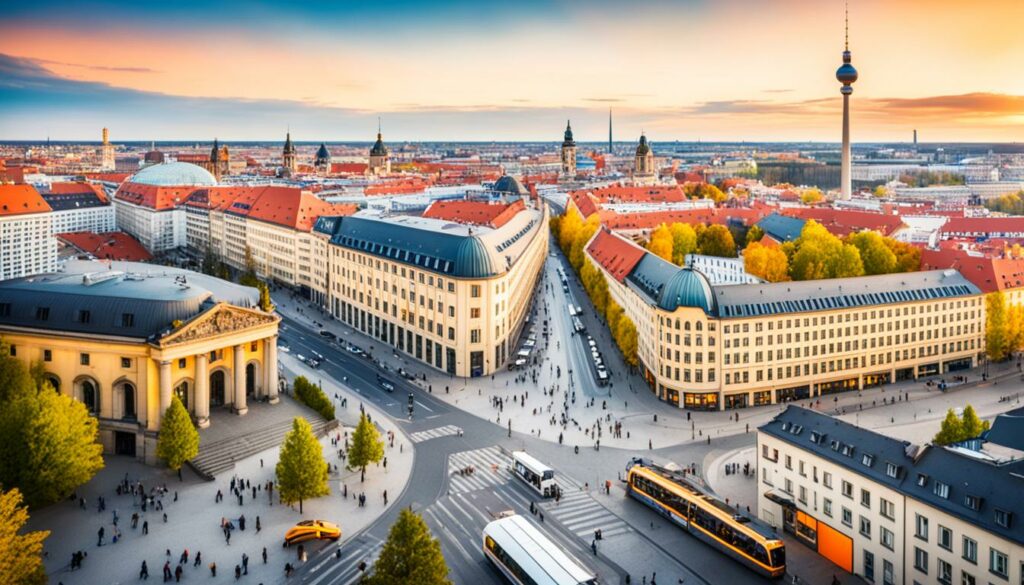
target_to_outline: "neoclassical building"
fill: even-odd
[[[681,407],[697,409],[728,409],[788,402],[975,367],[984,350],[984,296],[978,288],[954,269],[799,282],[712,285],[701,272],[670,263],[602,227],[585,247],[586,254],[605,277],[610,295],[638,328],[638,355],[642,373],[659,398]]]
[[[443,210],[423,217],[362,212],[348,217],[320,217],[314,231],[320,233],[328,255],[328,309],[335,318],[441,371],[464,377],[488,375],[503,367],[515,353],[548,248],[548,208],[516,198],[511,203],[447,202]]]
[[[99,420],[100,438],[106,452],[132,456],[154,464],[161,418],[176,393],[200,427],[208,426],[216,413],[245,415],[249,400],[278,401],[277,341],[279,317],[259,311],[257,290],[188,271],[136,263],[69,261],[65,271],[0,282],[0,338],[9,345],[11,354],[27,363],[41,362],[52,387],[84,403]]]

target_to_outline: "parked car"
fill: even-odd
[[[390,393],[394,392],[395,388],[393,384],[389,381],[381,378],[380,382],[380,386],[386,391]]]
[[[319,334],[324,337],[329,339],[333,341],[337,340],[337,336],[333,333],[327,330],[320,330]]]
[[[307,520],[300,522],[288,530],[285,535],[284,542],[284,546],[287,547],[295,543],[316,539],[321,540],[339,541],[342,533],[340,527],[336,524],[320,520]]]

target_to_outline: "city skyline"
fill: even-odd
[[[780,2],[767,7],[749,3],[662,2],[644,4],[628,12],[610,3],[556,4],[538,1],[514,9],[454,2],[432,5],[410,2],[350,6],[262,4],[254,8],[233,3],[148,7],[93,3],[87,9],[62,1],[12,7],[0,26],[0,139],[94,140],[100,126],[110,126],[113,140],[268,140],[290,129],[298,142],[370,140],[382,115],[384,136],[391,141],[555,141],[568,117],[580,142],[603,142],[609,105],[615,109],[616,140],[634,141],[644,129],[652,141],[839,141],[841,103],[833,71],[843,48],[841,1],[810,11],[806,2]],[[1024,120],[1024,82],[1006,74],[1024,55],[1024,41],[1013,35],[1012,24],[1024,16],[1024,5],[993,1],[985,11],[951,2],[859,2],[850,7],[851,43],[862,75],[852,107],[853,142],[908,141],[916,128],[922,141],[1013,141]]]

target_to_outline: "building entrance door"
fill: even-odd
[[[115,431],[115,454],[135,457],[136,453],[136,436],[134,433],[119,431]]]
[[[223,406],[225,403],[225,375],[223,371],[219,370],[210,375],[210,382],[209,386],[210,390],[210,406]]]

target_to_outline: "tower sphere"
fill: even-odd
[[[858,80],[858,75],[857,70],[851,65],[851,53],[848,51],[844,51],[843,56],[843,65],[836,71],[836,79],[845,85],[849,85]]]

